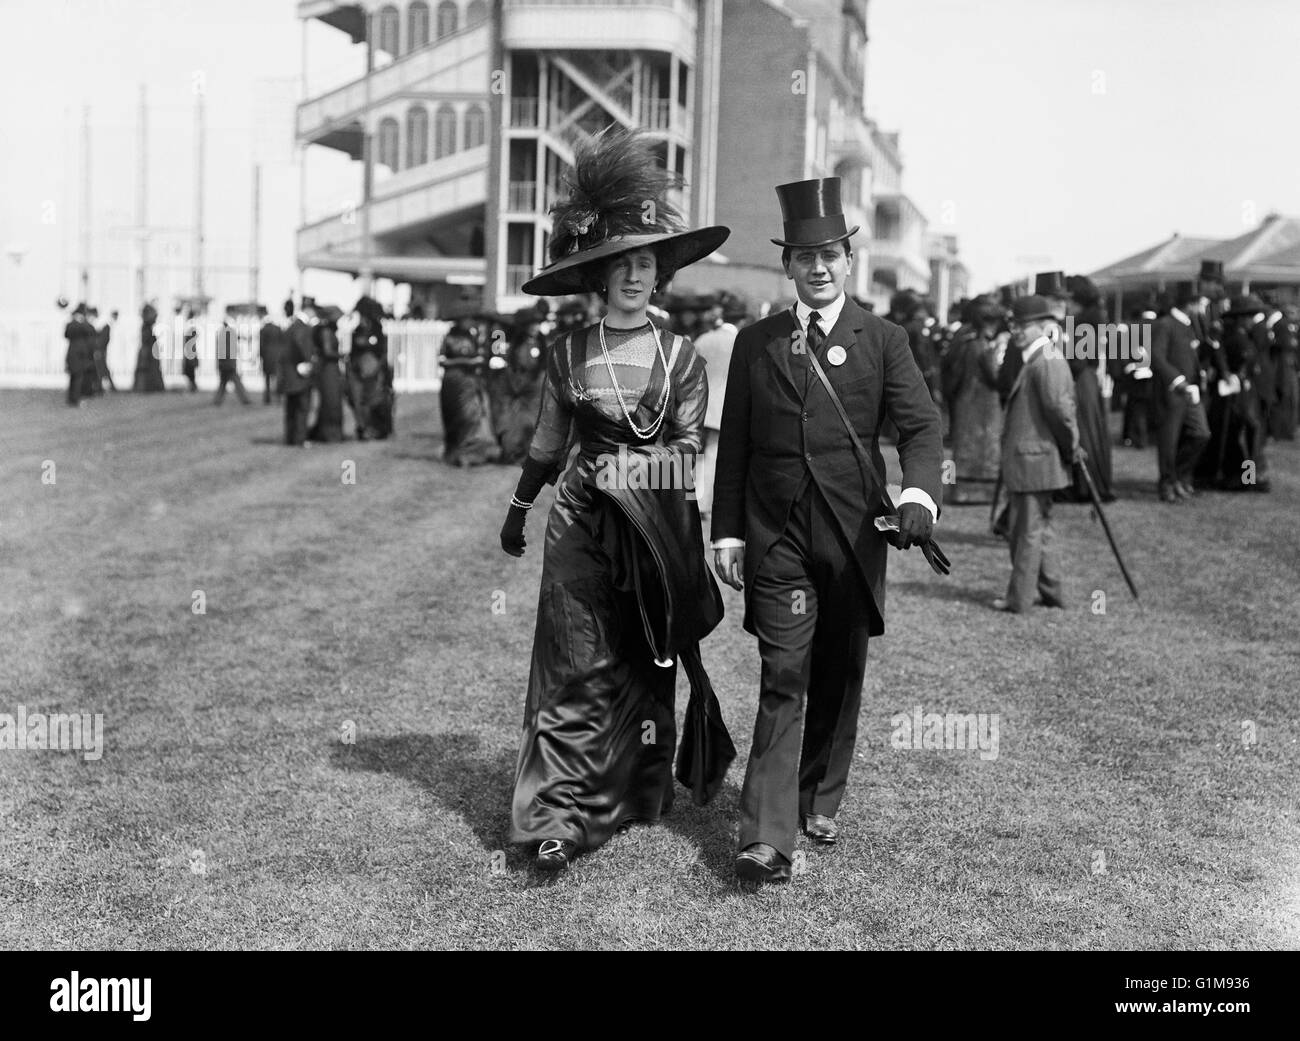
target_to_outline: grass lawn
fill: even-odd
[[[740,628],[740,595],[724,589],[729,614],[703,652],[740,755],[719,798],[700,810],[681,792],[670,820],[618,837],[553,881],[533,875],[523,850],[506,845],[510,795],[533,628],[547,490],[529,523],[529,552],[518,562],[500,553],[496,535],[518,472],[445,468],[435,395],[403,396],[395,441],[286,449],[277,408],[210,405],[209,395],[112,396],[69,411],[55,391],[0,391],[0,711],[103,713],[104,757],[90,762],[74,751],[0,750],[0,940],[4,948],[1295,948],[1300,946],[1300,647],[1299,445],[1271,445],[1272,495],[1209,496],[1172,508],[1154,499],[1155,451],[1115,450],[1120,501],[1108,509],[1146,606],[1135,608],[1088,507],[1058,506],[1058,528],[1076,607],[1013,618],[985,606],[1006,585],[1007,549],[986,535],[986,507],[949,507],[940,524],[954,574],[938,579],[917,553],[891,555],[886,635],[872,644],[856,759],[835,852],[809,850],[792,885],[753,891],[732,878],[739,791],[756,702],[757,647]],[[999,753],[891,748],[892,715],[922,711],[998,714]]]

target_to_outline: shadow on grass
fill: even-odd
[[[675,801],[669,814],[661,819],[657,826],[670,829],[700,849],[701,860],[708,870],[722,882],[729,884],[736,881],[734,866],[737,853],[737,823],[739,811],[740,787],[729,779],[706,806],[697,806],[693,801],[689,790],[675,782]],[[730,770],[735,771],[738,764],[742,775],[745,768],[745,758],[739,755]]]
[[[894,588],[904,591],[910,595],[946,601],[958,600],[986,607],[990,605],[991,601],[1002,594],[1002,587],[980,586],[957,586],[949,580],[940,581],[923,580],[899,582]]]
[[[361,740],[354,745],[332,745],[332,762],[339,769],[389,774],[415,784],[427,791],[440,805],[464,818],[486,851],[509,848],[508,817],[516,757],[513,750],[483,752],[479,736],[462,733],[412,734]]]

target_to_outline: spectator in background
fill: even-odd
[[[1173,503],[1193,497],[1192,478],[1194,470],[1210,439],[1210,432],[1201,398],[1201,371],[1191,313],[1198,299],[1193,286],[1183,285],[1165,314],[1155,322],[1152,334],[1152,367],[1156,384],[1155,392],[1160,423],[1158,456],[1159,466],[1158,493],[1162,502]]]
[[[1069,486],[1072,465],[1086,460],[1086,454],[1080,447],[1076,422],[1073,378],[1059,348],[1062,332],[1055,311],[1045,296],[1027,296],[1014,301],[1012,318],[1013,348],[1021,351],[1023,366],[1008,399],[1001,449],[1001,469],[1009,497],[1009,535],[1012,571],[1006,595],[993,601],[994,609],[1025,614],[1034,603],[1035,589],[1046,607],[1065,607],[1065,595],[1058,557],[1053,542],[1051,519],[1054,491]]]
[[[342,315],[342,310],[332,304],[318,309],[318,321],[313,330],[315,385],[318,395],[318,408],[315,423],[307,435],[311,440],[326,443],[337,443],[343,441],[343,379],[340,367],[341,354],[338,339],[337,324]]]
[[[999,341],[999,327],[1002,321],[1002,310],[989,298],[980,297],[968,303],[963,311],[963,324],[942,362],[943,398],[948,403],[955,483],[952,498],[954,504],[990,503],[1000,466],[1002,414],[997,388],[997,375],[1000,356],[1007,346]]]
[[[110,390],[116,392],[117,390],[107,363],[107,353],[114,326],[118,317],[118,313],[115,309],[97,330],[95,346],[93,354],[95,368],[97,393],[103,394],[103,381],[107,381]]]
[[[227,384],[233,384],[236,395],[241,403],[246,406],[251,404],[238,370],[240,359],[236,332],[227,318],[223,320],[215,335],[215,354],[219,385],[213,400],[215,406],[223,405]]]
[[[284,396],[286,445],[301,446],[307,444],[307,420],[311,399],[313,366],[314,362],[313,327],[317,322],[315,300],[309,296],[303,296],[286,333],[285,346],[281,357],[280,386]]]
[[[708,385],[708,402],[703,425],[703,446],[696,458],[695,475],[695,493],[702,520],[711,516],[718,441],[727,379],[733,345],[741,323],[747,322],[747,303],[736,294],[723,293],[704,314],[703,330],[695,341],[696,352],[705,362],[705,374]]]
[[[347,398],[354,415],[358,440],[385,439],[390,435],[392,428],[392,373],[388,361],[388,342],[383,327],[384,314],[381,304],[368,296],[361,296],[354,309],[358,321],[352,333],[347,365]]]
[[[280,367],[281,357],[285,349],[286,335],[284,330],[274,317],[267,315],[259,331],[259,353],[264,379],[263,404],[271,405],[273,394],[277,403],[283,399],[283,393],[280,383]],[[291,300],[287,300],[284,305],[284,316],[287,321],[293,318],[293,305]]]
[[[1154,424],[1153,409],[1154,372],[1151,366],[1150,345],[1150,331],[1157,317],[1153,304],[1139,305],[1128,328],[1128,358],[1118,357],[1119,377],[1115,385],[1124,396],[1123,411],[1122,442],[1124,446],[1145,450],[1150,440],[1150,430]]]
[[[542,337],[533,324],[526,324],[521,328],[516,328],[509,345],[506,368],[492,371],[487,378],[494,427],[501,449],[499,462],[518,465],[524,460],[533,436],[540,407],[545,371]]]
[[[74,407],[81,406],[86,387],[87,372],[94,372],[94,362],[95,330],[88,320],[86,304],[81,303],[74,310],[63,332],[69,343],[64,367],[69,376],[67,404]]]
[[[182,373],[187,381],[191,393],[197,392],[196,374],[199,366],[198,355],[198,320],[191,308],[178,306],[176,311],[177,317],[175,324],[179,334],[177,340],[182,346]]]
[[[492,432],[490,409],[483,373],[483,363],[478,345],[469,330],[458,324],[447,331],[443,346],[443,377],[440,392],[440,402],[444,431],[444,460],[450,465],[467,467],[496,461],[501,451]]]
[[[151,303],[145,303],[141,310],[141,343],[138,353],[133,382],[133,391],[151,393],[164,391],[165,387],[160,361],[155,350],[157,339],[156,325],[158,318],[157,308]]]

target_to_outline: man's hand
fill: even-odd
[[[920,503],[908,502],[900,505],[898,509],[898,529],[895,545],[900,549],[907,549],[914,545],[923,545],[931,540],[933,529],[933,519],[928,509]]]
[[[1072,455],[1072,463],[1080,465],[1087,462],[1088,458],[1088,454],[1083,446],[1080,444],[1074,447]]]
[[[302,362],[297,364],[296,370],[299,375],[305,377],[310,375],[312,370],[312,366],[310,362]]]
[[[718,548],[714,550],[714,568],[719,578],[726,584],[737,590],[741,590],[743,586],[744,560],[744,545],[739,546]]]

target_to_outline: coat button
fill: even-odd
[[[802,421],[807,422],[809,418],[809,415],[807,411],[802,412]]]

